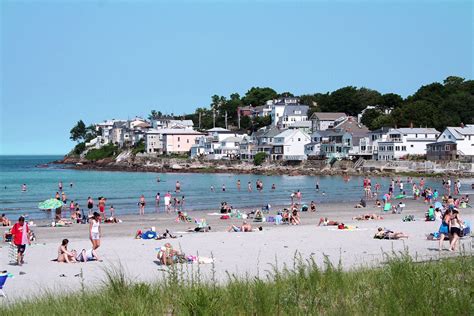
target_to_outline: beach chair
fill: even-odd
[[[8,274],[5,270],[4,272],[0,273],[0,296],[5,297],[6,297],[6,295],[3,290],[3,287],[8,277]]]
[[[17,263],[18,257],[17,259],[18,251],[18,250],[16,246],[15,246],[12,241],[9,245],[8,254],[9,259],[10,263]]]

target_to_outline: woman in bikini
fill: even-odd
[[[58,249],[58,256],[57,261],[60,262],[68,263],[72,262],[75,263],[76,261],[76,253],[73,249],[73,251],[68,251],[67,247],[69,242],[68,239],[63,239],[62,243],[61,244]]]

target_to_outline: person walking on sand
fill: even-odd
[[[92,217],[89,222],[89,235],[92,245],[92,249],[95,250],[100,247],[100,239],[102,234],[101,231],[100,218],[100,214],[96,212],[94,212]]]
[[[458,246],[462,231],[461,232],[461,227],[463,223],[459,217],[459,212],[457,209],[453,209],[451,217],[450,222],[449,228],[450,227],[451,240],[450,245],[450,251],[455,251]]]
[[[11,230],[12,238],[14,244],[17,248],[17,265],[21,266],[24,262],[24,257],[26,248],[26,244],[31,244],[30,239],[31,233],[28,225],[27,225],[23,216],[20,216],[17,223],[13,226]]]
[[[144,215],[145,213],[145,206],[146,204],[144,195],[141,195],[138,203],[139,205],[139,215]]]

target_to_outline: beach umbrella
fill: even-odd
[[[63,206],[63,202],[53,198],[46,200],[38,204],[38,208],[41,209],[47,210],[50,209],[55,209],[59,208]]]

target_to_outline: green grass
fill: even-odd
[[[473,303],[474,289],[474,257],[464,256],[445,260],[420,263],[403,254],[390,259],[382,267],[345,271],[327,261],[323,267],[318,267],[313,260],[296,259],[293,267],[275,268],[269,277],[263,278],[254,277],[240,278],[229,276],[228,282],[220,285],[212,276],[209,282],[202,281],[198,265],[191,266],[195,271],[190,274],[188,265],[178,266],[169,270],[166,278],[162,281],[151,284],[145,283],[132,283],[117,269],[108,271],[103,288],[93,291],[83,290],[73,294],[49,296],[0,307],[1,315],[211,315],[367,315],[472,315],[474,311]]]

